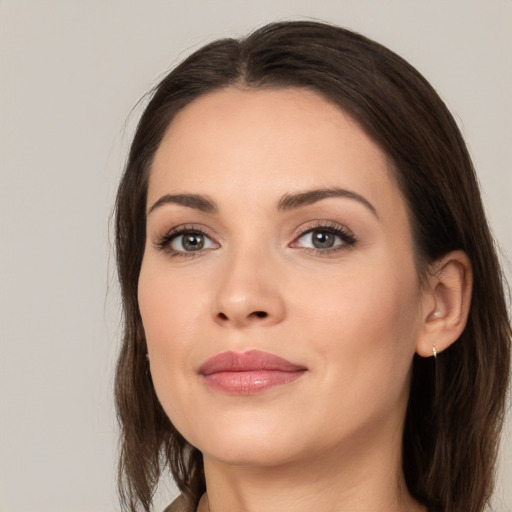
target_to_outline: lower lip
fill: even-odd
[[[291,372],[275,370],[248,370],[250,371],[226,372],[219,372],[203,376],[207,386],[214,390],[234,395],[253,395],[270,389],[279,386],[293,382],[297,380],[305,374],[306,370],[293,371]]]

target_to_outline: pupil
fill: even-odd
[[[328,232],[322,231],[317,231],[313,233],[313,244],[315,248],[331,248],[334,244],[334,234]]]
[[[204,240],[203,236],[196,234],[189,234],[184,236],[182,244],[184,249],[188,251],[195,251],[201,249],[204,245]]]

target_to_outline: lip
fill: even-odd
[[[254,350],[240,353],[228,351],[218,354],[204,362],[197,371],[208,387],[214,390],[234,395],[250,395],[262,392],[274,387],[290,383],[302,377],[306,373],[307,368],[270,353]]]

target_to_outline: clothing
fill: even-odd
[[[181,495],[172,502],[163,512],[203,512],[207,510],[206,501],[206,493],[201,498],[198,505],[196,511],[192,511],[187,508],[184,500]]]
[[[168,507],[167,506],[163,512],[186,512],[184,506],[183,501],[181,496],[177,497]]]

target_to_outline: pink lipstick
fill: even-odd
[[[224,352],[209,359],[199,367],[198,372],[204,380],[207,386],[215,390],[234,395],[249,395],[258,393],[274,387],[292,382],[298,379],[306,373],[307,367],[297,365],[285,359],[269,353],[255,350],[241,353],[233,352]]]

